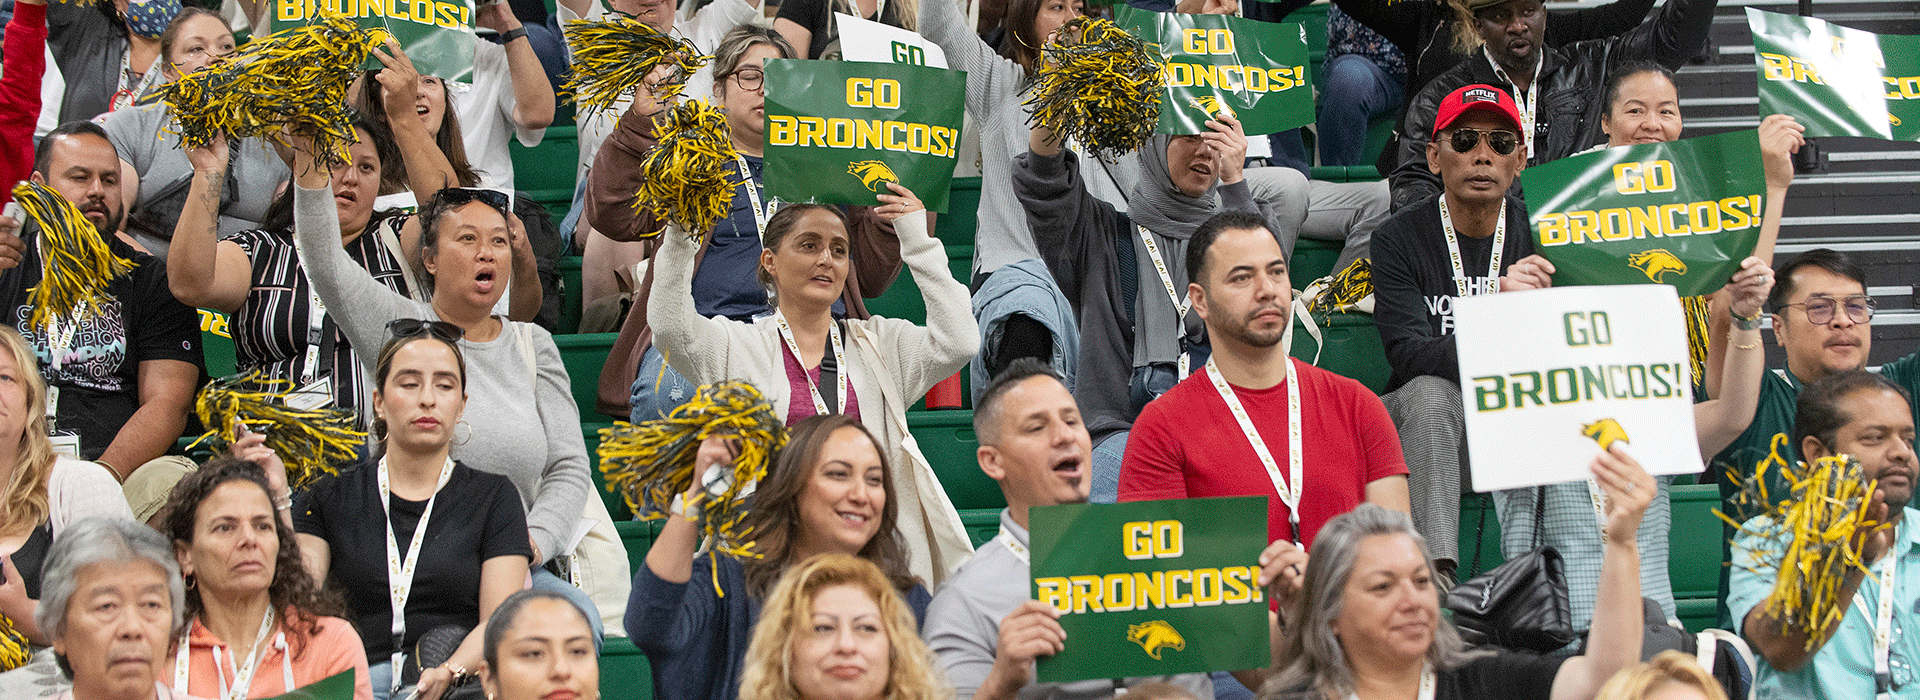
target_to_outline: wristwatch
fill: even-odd
[[[1760,327],[1761,314],[1757,312],[1751,317],[1743,317],[1730,311],[1729,314],[1733,321],[1734,328],[1744,331],[1758,330]]]
[[[527,36],[528,30],[523,26],[505,32],[501,36],[501,44],[511,43],[513,41]]]

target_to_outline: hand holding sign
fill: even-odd
[[[1268,588],[1274,597],[1280,601],[1280,610],[1289,609],[1295,601],[1295,597],[1303,590],[1308,556],[1305,551],[1286,539],[1272,541],[1261,554],[1258,561],[1260,567],[1259,584]]]
[[[1552,276],[1556,270],[1553,264],[1542,256],[1535,254],[1522,259],[1508,268],[1507,274],[1500,277],[1500,290],[1509,292],[1548,288],[1552,286]]]
[[[1805,141],[1804,134],[1806,127],[1798,123],[1793,117],[1781,114],[1775,114],[1764,118],[1759,127],[1759,136],[1768,189],[1784,190],[1791,185],[1794,175],[1794,169],[1791,156],[1797,153]]]
[[[1229,111],[1222,111],[1204,123],[1210,130],[1199,135],[1213,150],[1215,156],[1213,167],[1222,185],[1242,181],[1248,141],[1240,121]]]
[[[999,697],[1012,697],[1032,680],[1035,659],[1061,653],[1067,635],[1058,622],[1061,613],[1052,606],[1038,601],[1028,600],[1001,621],[993,668],[980,691]]]
[[[1730,294],[1729,311],[1734,317],[1752,319],[1759,315],[1774,283],[1773,271],[1759,257],[1748,257],[1742,263],[1741,271],[1734,276],[1726,287]]]
[[[1606,536],[1613,545],[1630,547],[1636,545],[1636,533],[1645,512],[1659,492],[1656,482],[1626,450],[1622,442],[1613,442],[1609,448],[1595,455],[1590,468],[1596,481],[1606,495]]]

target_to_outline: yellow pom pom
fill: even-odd
[[[317,157],[332,161],[345,160],[346,146],[354,140],[346,99],[348,88],[374,47],[382,45],[389,35],[385,30],[359,28],[350,20],[322,9],[309,25],[279,32],[247,43],[217,65],[185,75],[157,91],[177,123],[176,131],[187,148],[203,146],[219,132],[231,138],[267,137],[285,143],[283,132],[289,128],[311,134]]]
[[[0,615],[0,672],[9,671],[25,665],[31,660],[32,651],[25,637],[15,626],[12,620],[4,615]]]
[[[648,152],[639,165],[645,183],[636,193],[635,208],[645,207],[657,216],[681,225],[695,241],[701,239],[729,214],[734,191],[738,154],[732,144],[724,114],[702,100],[687,100],[656,119],[657,146]]]
[[[667,418],[634,424],[620,423],[602,430],[598,454],[608,490],[621,494],[641,520],[666,519],[671,501],[695,487],[695,462],[701,442],[713,436],[732,439],[736,456],[723,489],[702,503],[701,531],[711,551],[741,558],[760,558],[751,541],[755,533],[740,531],[748,511],[744,497],[765,476],[775,454],[784,446],[788,437],[774,407],[756,388],[746,382],[732,381],[701,386],[693,399],[673,410]]]
[[[1080,142],[1089,156],[1109,158],[1135,151],[1152,136],[1158,120],[1165,83],[1163,58],[1138,39],[1108,20],[1078,17],[1061,26],[1059,41],[1042,48],[1042,65],[1027,105],[1033,108],[1029,123],[1050,129],[1058,135]]]
[[[194,444],[207,442],[215,449],[224,449],[231,444],[235,423],[244,423],[251,431],[265,435],[265,447],[273,450],[287,466],[289,484],[297,489],[323,474],[338,474],[335,465],[353,460],[368,435],[357,427],[358,413],[338,408],[307,410],[288,406],[285,393],[293,387],[293,381],[268,379],[258,372],[213,380],[198,394],[195,404],[196,415],[208,429]]]
[[[54,336],[72,333],[83,320],[94,318],[104,313],[112,301],[108,288],[113,281],[131,272],[133,262],[114,253],[90,221],[68,200],[42,186],[24,181],[13,188],[14,199],[37,226],[41,237],[38,248],[45,265],[40,282],[29,290],[29,327]]]
[[[573,53],[573,61],[570,76],[562,91],[586,111],[610,109],[623,95],[646,84],[655,98],[664,99],[678,95],[686,80],[698,71],[711,57],[703,54],[690,42],[665,35],[651,25],[630,16],[615,15],[610,20],[572,20],[567,23],[566,34]],[[668,73],[656,83],[648,84],[655,70],[662,65],[670,66]]]
[[[1810,463],[1791,463],[1781,454],[1791,446],[1786,434],[1776,434],[1771,454],[1757,464],[1752,475],[1741,481],[1742,491],[1732,503],[1759,510],[1766,520],[1739,523],[1717,508],[1714,513],[1743,533],[1757,538],[1758,545],[1744,550],[1756,564],[1751,569],[1762,575],[1776,577],[1774,588],[1761,605],[1762,615],[1786,632],[1806,635],[1809,650],[1815,649],[1833,633],[1845,613],[1839,594],[1850,572],[1857,570],[1872,576],[1863,555],[1867,534],[1890,525],[1870,519],[1868,511],[1877,482],[1866,479],[1858,461],[1847,455],[1824,457]],[[1792,490],[1792,496],[1776,505],[1767,506],[1766,471],[1777,468]]]

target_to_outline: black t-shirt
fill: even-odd
[[[811,33],[810,43],[803,58],[839,60],[842,56],[834,13],[838,12],[858,16],[862,16],[852,0],[783,0],[779,7],[777,17],[797,23]],[[895,0],[875,0],[882,4],[876,17],[863,16],[863,18],[900,28],[904,26],[899,16],[899,3]]]
[[[1372,280],[1375,290],[1375,321],[1393,374],[1386,390],[1391,391],[1417,376],[1432,375],[1459,382],[1457,356],[1453,338],[1453,304],[1459,293],[1447,244],[1438,212],[1438,194],[1400,211],[1381,224],[1372,237]],[[1509,195],[1506,199],[1506,234],[1499,272],[1504,275],[1514,263],[1535,253],[1525,203]],[[1475,238],[1457,234],[1463,271],[1471,292],[1479,293],[1491,288],[1498,278],[1488,278],[1493,236]]]
[[[1550,657],[1496,650],[1495,655],[1478,659],[1456,669],[1437,673],[1435,685],[1435,700],[1548,700],[1553,682],[1566,657]],[[1322,700],[1318,694],[1307,688],[1295,688],[1274,694],[1275,700]]]
[[[171,295],[164,261],[139,252],[114,237],[105,237],[111,251],[134,262],[133,271],[108,285],[112,300],[104,313],[85,322],[74,332],[58,369],[54,366],[44,330],[31,328],[28,291],[40,282],[43,266],[38,225],[29,223],[22,236],[27,248],[21,264],[0,273],[0,302],[4,302],[5,322],[20,331],[39,357],[41,375],[60,391],[56,427],[79,434],[84,458],[98,459],[139,406],[138,372],[141,361],[179,360],[204,369],[197,313]]]
[[[447,484],[436,494],[406,607],[405,647],[410,647],[422,633],[441,625],[477,626],[478,622],[482,562],[493,557],[516,555],[532,558],[525,517],[515,486],[506,477],[478,471],[457,464]],[[381,663],[393,653],[385,524],[379,499],[377,468],[371,461],[337,475],[316,480],[295,512],[295,531],[327,540],[330,551],[329,585],[344,592],[370,662]],[[390,498],[395,540],[404,558],[427,501],[408,501],[395,496]]]

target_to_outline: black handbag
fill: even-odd
[[[1545,488],[1540,486],[1535,493],[1536,515],[1535,548],[1471,579],[1457,584],[1447,595],[1446,604],[1464,640],[1473,645],[1488,645],[1546,653],[1561,649],[1577,639],[1572,623],[1571,607],[1561,557],[1553,547],[1538,545],[1544,518]],[[1484,509],[1481,516],[1484,527]]]
[[[423,670],[441,665],[451,657],[470,632],[471,628],[458,625],[442,625],[428,630],[417,639],[414,648],[408,652],[403,660],[402,677],[402,686],[416,686]],[[483,700],[485,692],[476,674],[469,673],[441,696],[442,700]]]

